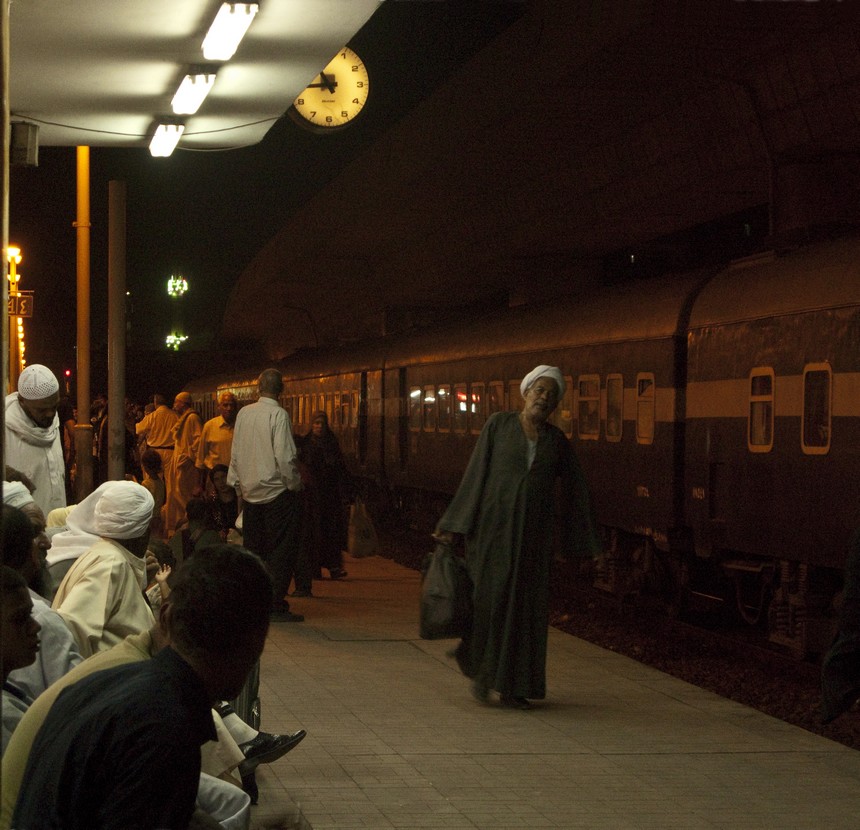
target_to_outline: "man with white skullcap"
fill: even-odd
[[[18,391],[7,396],[5,403],[5,463],[26,475],[35,485],[33,497],[45,515],[55,508],[66,506],[65,481],[65,467],[63,455],[62,432],[57,413],[60,394],[58,381],[49,368],[39,364],[31,364],[21,372],[18,383]]]
[[[591,558],[601,550],[592,520],[585,478],[565,434],[548,420],[565,394],[566,384],[559,368],[540,364],[525,376],[520,387],[524,399],[521,412],[496,412],[486,421],[455,496],[439,522],[434,537],[441,543],[452,543],[455,535],[465,537],[466,560],[473,586],[474,607],[469,630],[454,653],[462,672],[472,680],[472,695],[481,702],[487,702],[490,690],[499,692],[501,705],[517,709],[531,709],[530,699],[543,699],[546,694],[546,666],[550,567],[554,552],[553,536],[556,523],[556,493],[561,503],[560,525],[565,528],[562,550],[572,556]]]
[[[129,635],[148,630],[153,623],[153,615],[143,595],[147,582],[145,557],[154,502],[148,490],[135,482],[109,480],[77,505],[68,518],[68,530],[53,537],[52,546],[63,550],[75,560],[57,590],[53,604],[74,634],[81,652],[85,657],[108,649]]]

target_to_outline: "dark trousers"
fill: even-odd
[[[291,491],[284,491],[271,502],[265,504],[243,503],[243,545],[261,557],[266,564],[273,581],[273,606],[287,609],[288,601],[284,600],[292,580],[301,541],[301,529],[302,509],[299,495]]]

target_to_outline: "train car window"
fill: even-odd
[[[508,411],[521,411],[523,407],[524,401],[520,391],[520,386],[521,380],[517,380],[509,381],[508,386]]]
[[[758,367],[751,371],[749,381],[748,449],[752,452],[761,453],[770,451],[773,446],[774,404],[774,373],[772,368],[764,367]]]
[[[466,384],[455,384],[453,395],[453,430],[457,433],[466,433],[468,426],[468,401],[467,388]]]
[[[351,396],[349,392],[342,392],[340,395],[340,425],[347,428],[350,424]]]
[[[334,419],[334,395],[329,393],[324,395],[324,410],[328,417],[329,423],[332,423]]]
[[[429,386],[424,388],[424,394],[422,407],[423,415],[422,419],[424,431],[435,432],[436,424],[436,392],[434,386]]]
[[[600,375],[579,375],[577,383],[577,435],[582,440],[595,440],[599,439],[600,411]]]
[[[622,374],[608,374],[606,380],[606,412],[605,435],[607,442],[618,442],[622,441],[623,421],[623,399],[624,395],[623,378]]]
[[[331,423],[333,427],[339,427],[341,423],[341,393],[335,392],[333,396],[333,406]]]
[[[485,407],[485,396],[484,392],[485,388],[483,383],[472,383],[470,391],[470,405],[469,409],[470,429],[472,433],[479,433],[483,427],[486,420]]]
[[[803,383],[803,403],[802,446],[804,454],[825,454],[829,452],[831,437],[831,397],[832,383],[831,368],[828,363],[809,364],[804,368]]]
[[[440,385],[437,390],[437,427],[440,432],[449,432],[451,428],[451,412],[452,408],[451,389],[449,385]]]
[[[499,381],[489,383],[487,391],[487,416],[500,411],[504,411],[504,384]]]
[[[553,422],[566,434],[568,438],[572,437],[574,426],[574,385],[571,377],[566,377],[566,387],[564,395],[553,415]]]
[[[656,406],[655,395],[655,381],[653,373],[639,373],[636,380],[637,401],[636,416],[636,435],[638,444],[653,444],[655,428],[655,410]]]
[[[350,413],[351,419],[350,423],[353,428],[357,428],[359,419],[359,394],[357,391],[353,391],[350,396],[351,398],[351,408]]]
[[[411,387],[409,393],[409,415],[408,424],[410,430],[417,431],[421,429],[422,415],[422,390],[417,387]]]

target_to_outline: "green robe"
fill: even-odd
[[[550,423],[540,432],[533,464],[528,468],[528,443],[517,412],[494,413],[485,424],[458,490],[439,524],[439,529],[465,535],[467,563],[474,587],[474,615],[471,633],[460,643],[456,654],[462,673],[505,695],[537,699],[546,697],[545,669],[548,628],[549,577],[553,553],[556,493],[562,495],[563,549],[568,554],[594,556],[600,551],[590,513],[584,475],[565,435]]]

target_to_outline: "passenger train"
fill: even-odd
[[[614,285],[546,305],[509,308],[449,325],[438,322],[417,331],[347,346],[297,352],[281,362],[285,383],[282,400],[299,435],[308,431],[312,412],[324,408],[354,473],[404,509],[417,507],[435,519],[458,484],[478,434],[491,412],[521,408],[520,379],[538,363],[560,366],[569,386],[553,420],[568,436],[584,468],[605,546],[595,585],[622,598],[635,592],[657,597],[676,613],[707,595],[745,621],[766,628],[770,640],[799,656],[819,653],[828,643],[849,537],[860,524],[860,237],[847,236],[805,247],[765,253],[717,268]],[[256,371],[240,376],[200,379],[187,387],[206,416],[212,416],[218,392],[232,390],[242,404],[256,398]]]

